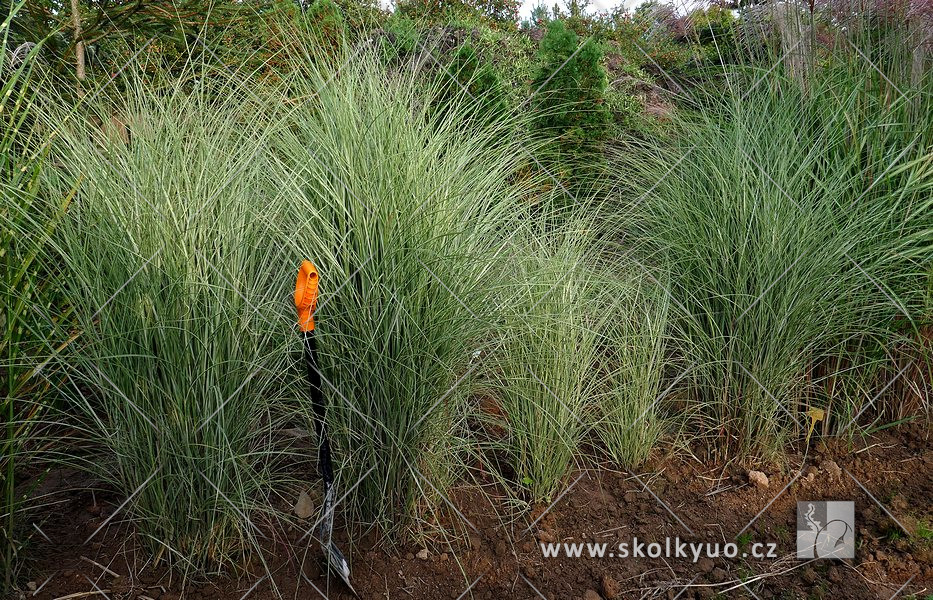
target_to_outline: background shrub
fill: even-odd
[[[495,120],[503,117],[508,108],[507,99],[499,75],[490,63],[483,62],[471,44],[467,42],[458,47],[455,51],[449,65],[444,69],[439,71],[438,93],[435,103],[440,111],[450,110],[450,103],[473,105],[468,107],[459,107],[461,112],[467,111],[476,114],[476,118],[483,120]]]
[[[581,49],[578,36],[567,28],[560,19],[548,22],[547,31],[539,46],[539,67],[532,80],[532,127],[536,134],[553,140],[547,151],[549,161],[554,165],[562,179],[579,183],[592,171],[592,165],[599,162],[599,150],[608,133],[609,113],[605,101],[607,82],[606,73],[600,63],[602,54],[598,43],[591,39],[583,40]]]

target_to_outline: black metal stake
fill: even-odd
[[[350,572],[349,563],[332,539],[334,511],[334,479],[331,452],[326,425],[326,408],[321,386],[321,375],[317,359],[317,345],[314,329],[302,332],[305,361],[314,418],[314,427],[318,441],[318,471],[323,481],[324,493],[323,515],[321,519],[320,536],[325,559],[330,569],[337,573],[354,596],[358,597],[350,582]]]

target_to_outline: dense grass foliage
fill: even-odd
[[[482,361],[488,393],[495,406],[480,415],[505,434],[491,446],[506,453],[504,477],[511,473],[535,502],[552,497],[574,465],[585,465],[583,445],[592,432],[602,441],[610,457],[626,466],[642,460],[661,430],[652,408],[658,389],[666,318],[654,287],[626,270],[626,263],[615,259],[598,239],[605,237],[608,222],[589,216],[568,221],[556,229],[544,219],[526,231],[504,275],[499,305],[503,308],[494,344]]]
[[[504,446],[509,457],[507,464],[535,501],[550,497],[579,456],[580,445],[587,431],[587,415],[592,403],[604,390],[605,384],[600,352],[606,346],[605,333],[607,319],[612,319],[614,291],[594,270],[587,254],[589,237],[580,224],[575,223],[563,231],[532,231],[521,253],[515,259],[503,304],[506,308],[490,360],[484,361],[494,386],[506,434]]]
[[[627,260],[620,260],[615,266],[606,285],[609,293],[615,295],[609,308],[611,317],[606,324],[606,344],[603,360],[607,378],[607,389],[594,399],[595,406],[589,417],[593,420],[591,427],[612,463],[627,468],[642,464],[656,446],[661,436],[671,430],[672,421],[665,414],[662,403],[667,397],[671,385],[664,380],[669,343],[668,318],[670,301],[659,282],[649,277],[636,265]]]
[[[257,106],[229,80],[220,94],[207,86],[191,93],[180,85],[155,90],[130,77],[120,98],[101,94],[69,119],[69,109],[48,98],[44,111],[44,131],[55,131],[50,155],[58,168],[44,175],[49,198],[59,198],[77,183],[77,195],[56,235],[66,293],[75,310],[80,336],[63,366],[68,377],[66,414],[74,417],[96,452],[75,459],[127,497],[129,514],[155,556],[190,570],[229,564],[255,544],[273,485],[271,467],[279,453],[274,440],[290,360],[286,351],[292,328],[283,304],[293,266],[274,236],[279,224],[265,209],[280,204],[279,178],[266,144],[276,127],[253,119]]]
[[[861,76],[869,66],[851,71],[831,65],[810,75],[808,91],[777,74],[754,87],[760,73],[739,74],[727,93],[703,97],[699,109],[678,119],[678,134],[671,145],[644,149],[621,159],[634,200],[629,209],[631,231],[651,267],[669,276],[675,337],[680,340],[679,353],[695,366],[684,378],[697,433],[724,438],[724,449],[774,452],[806,430],[808,408],[828,408],[827,423],[841,433],[862,407],[871,404],[889,378],[877,378],[877,367],[890,364],[890,353],[882,351],[916,340],[916,323],[923,318],[922,305],[931,254],[930,116],[910,110],[915,103],[929,104],[929,90],[907,88],[908,95],[891,99]]]
[[[294,172],[295,193],[288,223],[293,241],[288,244],[297,257],[309,257],[321,267],[322,295],[318,330],[323,374],[331,387],[329,410],[341,465],[339,482],[350,494],[348,502],[359,515],[393,530],[417,512],[423,496],[435,497],[455,475],[456,455],[470,385],[469,355],[488,342],[488,332],[497,308],[492,301],[491,267],[514,250],[509,246],[526,185],[509,183],[509,179],[525,162],[525,145],[514,118],[505,117],[493,122],[478,117],[485,108],[481,103],[449,102],[445,111],[435,111],[432,99],[447,92],[446,82],[422,92],[413,72],[388,74],[374,55],[365,53],[347,62],[334,82],[330,71],[312,71],[296,83],[302,95],[317,91],[314,101],[303,104],[293,117],[293,135],[282,138],[280,148]]]
[[[60,80],[66,47],[11,72],[3,56],[0,267],[3,451],[0,474],[4,567],[15,561],[21,473],[45,464],[82,468],[123,499],[111,518],[131,523],[155,560],[188,575],[261,567],[272,537],[298,519],[282,510],[312,484],[311,416],[291,298],[296,266],[312,259],[321,275],[316,332],[337,472],[339,524],[372,526],[391,543],[458,523],[447,491],[474,473],[520,507],[554,499],[577,470],[607,463],[632,470],[670,438],[747,462],[811,443],[811,435],[854,435],[882,422],[929,415],[933,340],[933,81],[899,21],[821,13],[792,69],[769,54],[789,40],[772,22],[711,8],[685,17],[657,5],[592,18],[541,11],[520,29],[498,16],[510,3],[457,12],[455,24],[413,18],[414,2],[387,19],[378,9],[325,0],[303,11],[291,2],[224,30],[133,45],[147,27],[143,8],[122,24],[131,29],[96,41],[87,81]],[[19,37],[30,19],[54,22],[59,15],[38,13],[14,24]],[[129,59],[126,69],[107,70],[116,57]]]
[[[67,343],[59,322],[66,310],[60,305],[59,278],[54,265],[45,262],[47,248],[56,226],[71,198],[69,192],[54,198],[47,207],[40,198],[38,181],[43,168],[44,151],[33,152],[28,146],[28,133],[36,92],[46,82],[36,67],[37,46],[19,56],[17,64],[0,64],[0,207],[0,428],[0,570],[4,590],[12,585],[22,550],[31,534],[25,530],[23,515],[29,508],[28,495],[31,486],[22,475],[21,469],[30,463],[31,443],[42,426],[53,380],[48,378],[44,368],[62,345]],[[8,42],[8,16],[0,28],[0,41]]]

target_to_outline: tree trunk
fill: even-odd
[[[84,45],[81,39],[82,35],[82,21],[79,0],[71,0],[71,4],[72,22],[74,30],[76,71],[78,81],[77,88],[79,96],[83,95],[83,90],[82,83],[85,79],[85,58]]]

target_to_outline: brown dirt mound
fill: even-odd
[[[750,484],[747,470],[736,465],[707,463],[686,454],[658,456],[632,474],[602,469],[573,474],[567,481],[569,488],[549,506],[535,506],[516,514],[515,504],[472,488],[457,489],[449,498],[462,514],[465,535],[453,541],[425,546],[384,548],[372,533],[354,544],[345,538],[338,540],[353,562],[353,581],[361,599],[492,599],[739,598],[778,599],[805,598],[888,599],[894,596],[924,598],[933,593],[933,455],[926,426],[912,425],[849,444],[836,440],[818,444],[806,459],[791,454],[786,467],[759,466],[768,479],[767,487]],[[273,576],[245,575],[182,584],[179,575],[154,566],[118,514],[90,543],[84,540],[112,514],[122,499],[83,490],[87,482],[65,471],[48,480],[60,489],[45,519],[37,522],[47,539],[38,536],[32,548],[31,580],[19,597],[41,599],[178,600],[253,599],[292,598],[352,598],[339,582],[321,570],[317,542],[297,544],[302,532],[296,529],[269,546],[266,557]],[[855,500],[856,559],[806,561],[795,557],[797,500]],[[738,557],[703,559],[610,557],[543,558],[540,543],[608,543],[607,553],[634,539],[663,543],[665,536],[688,542],[738,543]],[[774,543],[777,558],[753,558],[749,549],[756,543]]]

